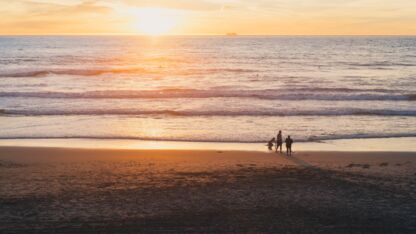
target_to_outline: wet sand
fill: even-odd
[[[141,150],[77,149],[21,147],[0,147],[0,233],[81,233],[200,232],[253,233],[263,232],[276,233],[416,233],[416,153],[365,152],[298,152],[291,158],[278,154],[258,152],[191,150]]]

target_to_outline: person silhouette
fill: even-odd
[[[287,155],[290,156],[292,155],[292,148],[293,140],[290,136],[290,134],[285,140],[287,152]]]
[[[269,150],[271,150],[269,151],[273,150],[273,147],[275,140],[274,136],[268,143],[267,145]]]
[[[277,153],[280,146],[280,153],[282,153],[282,144],[283,146],[282,133],[280,129],[277,135],[276,142],[276,151]]]

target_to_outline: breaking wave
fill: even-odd
[[[302,89],[293,89],[289,92],[278,89],[260,90],[207,90],[185,89],[165,89],[161,90],[109,90],[99,91],[77,92],[47,92],[43,91],[39,92],[0,92],[0,97],[16,97],[39,98],[81,99],[150,99],[189,98],[251,98],[275,100],[318,100],[341,101],[384,101],[416,101],[416,94],[386,93],[378,93],[377,91],[361,92],[351,92],[346,89],[342,92],[336,89],[332,92],[318,89],[318,92],[312,91],[313,89],[308,90]]]
[[[222,139],[205,137],[195,138],[183,137],[179,138],[157,137],[126,136],[122,135],[102,136],[104,135],[83,135],[54,136],[0,136],[0,139],[81,139],[116,140],[133,140],[156,141],[165,141],[188,142],[208,142],[231,143],[264,143],[266,140],[255,140],[227,139]],[[416,133],[389,133],[387,134],[357,134],[335,135],[307,136],[300,136],[296,138],[296,142],[314,142],[334,140],[353,139],[369,139],[392,138],[403,138],[416,137]]]
[[[43,69],[27,71],[12,71],[0,73],[0,77],[16,78],[31,77],[44,77],[50,75],[62,75],[85,76],[97,76],[105,74],[161,74],[163,73],[179,75],[197,75],[201,74],[224,73],[245,73],[258,72],[258,70],[249,69],[233,68],[207,68],[203,69],[197,68],[193,68],[174,70],[162,68],[158,69],[132,68],[110,68],[108,69]]]
[[[148,110],[126,109],[101,109],[93,110],[95,109],[73,110],[0,110],[0,115],[15,115],[38,116],[59,116],[82,115],[94,116],[95,115],[125,115],[129,116],[146,115],[158,115],[191,117],[196,116],[274,116],[416,116],[416,110],[397,110],[375,109],[371,110],[365,109],[353,109],[317,110],[222,110],[218,111],[192,110],[187,111],[187,110],[180,111],[176,110]]]

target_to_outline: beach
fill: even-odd
[[[291,157],[271,152],[223,150],[175,150],[93,149],[38,147],[13,147],[1,146],[0,151],[0,233],[91,233],[186,232],[257,233],[261,232],[278,233],[412,233],[416,232],[416,156],[414,152],[344,152],[298,151]]]
[[[44,36],[0,36],[0,233],[304,233],[416,233],[416,78],[416,38],[412,36],[233,36],[197,35],[159,36]],[[294,141],[294,156],[290,157],[268,151],[266,145],[280,130],[283,142],[290,136]]]
[[[63,234],[104,233],[361,233],[416,233],[416,0],[374,1],[365,0],[343,1],[313,0],[279,1],[159,0],[155,1],[111,0],[22,0],[0,2],[3,19],[0,23],[0,234],[53,233]]]

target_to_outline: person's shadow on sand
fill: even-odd
[[[315,166],[314,166],[309,163],[294,156],[289,157],[285,158],[291,161],[300,166],[302,166],[306,168],[315,168]]]

